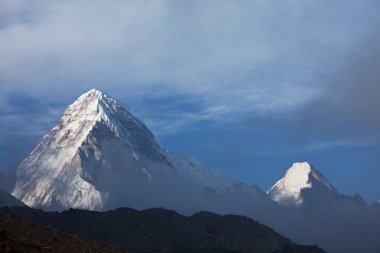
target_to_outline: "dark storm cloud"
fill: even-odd
[[[377,31],[374,35],[362,40],[345,60],[345,64],[339,71],[333,80],[325,88],[320,97],[308,106],[301,113],[299,119],[293,126],[306,134],[311,135],[326,140],[326,146],[350,146],[370,144],[375,144],[380,142],[380,119],[379,115],[380,101],[380,36]],[[380,19],[376,26],[379,27]]]

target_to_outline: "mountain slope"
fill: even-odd
[[[267,193],[273,200],[281,204],[296,206],[311,212],[315,212],[321,214],[332,214],[336,212],[349,215],[353,214],[366,205],[362,198],[358,194],[354,196],[349,196],[341,195],[321,173],[314,168],[309,163],[305,162],[303,163],[294,163],[286,172],[283,178],[280,179]]]
[[[288,212],[279,206],[273,201],[257,186],[245,184],[237,180],[228,177],[215,170],[211,169],[196,159],[186,154],[178,152],[166,151],[168,157],[178,173],[182,182],[190,182],[191,186],[191,194],[187,195],[190,198],[185,201],[181,201],[181,205],[190,204],[190,211],[181,213],[189,214],[201,210],[216,212],[222,214],[237,214],[249,216],[277,229],[279,229],[278,224],[282,223],[283,218],[291,220],[294,218],[289,217]],[[188,183],[186,187],[190,187]],[[180,209],[175,209],[181,211]]]
[[[170,159],[173,165],[177,170],[182,177],[187,178],[191,178],[198,186],[202,187],[206,190],[210,190],[217,194],[222,195],[238,190],[239,191],[245,191],[245,192],[261,194],[264,193],[257,186],[244,184],[238,181],[228,177],[224,175],[219,172],[209,168],[196,159],[186,154],[178,152],[167,152],[168,156]]]
[[[90,238],[107,242],[135,252],[223,252],[248,253],[252,252],[269,253],[275,252],[280,253],[294,252],[305,253],[320,253],[325,252],[316,246],[312,247],[300,246],[281,236],[271,229],[246,217],[234,215],[223,216],[207,212],[199,212],[188,217],[183,216],[173,211],[158,208],[139,211],[128,208],[122,208],[101,213],[88,211],[71,209],[62,213],[52,212],[45,212],[28,208],[10,208],[1,210],[1,212],[8,213],[69,232],[82,235]]]

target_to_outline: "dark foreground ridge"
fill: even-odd
[[[223,216],[207,212],[200,212],[188,217],[179,214],[162,208],[157,208],[140,211],[129,208],[122,208],[105,212],[97,212],[73,209],[62,212],[46,212],[26,207],[14,207],[10,208],[2,208],[0,212],[7,215],[1,215],[2,219],[8,219],[12,215],[67,232],[111,244],[137,253],[164,252],[193,253],[207,252],[254,253],[324,253],[318,246],[301,246],[293,243],[288,239],[283,237],[271,229],[247,217],[235,215],[227,215]],[[46,234],[50,232],[53,239],[56,231],[35,226]],[[29,230],[18,229],[20,237]],[[20,227],[30,223],[22,223],[16,220]],[[108,250],[93,252],[119,252]],[[92,246],[87,243],[83,247]],[[86,251],[74,251],[69,252],[88,252]],[[94,246],[101,247],[94,242]],[[64,234],[67,238],[71,235]],[[32,234],[35,230],[30,230]]]
[[[33,223],[7,214],[0,214],[0,252],[5,253],[17,253],[26,252],[30,253],[39,252],[48,252],[65,253],[69,252],[88,253],[92,252],[115,253],[128,253],[127,251],[113,247],[97,241],[86,239],[82,237],[66,233],[39,225]]]

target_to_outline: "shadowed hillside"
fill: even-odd
[[[244,216],[230,215],[222,216],[207,212],[200,212],[188,217],[180,215],[175,212],[160,208],[151,209],[140,211],[128,208],[122,208],[105,212],[97,212],[71,209],[63,212],[46,212],[25,207],[14,207],[10,208],[2,208],[1,212],[15,215],[26,219],[71,233],[76,234],[122,247],[131,251],[140,253],[155,252],[230,252],[291,253],[323,253],[324,251],[315,246],[310,247],[296,245],[269,228]]]
[[[110,246],[103,243],[83,238],[76,235],[73,235],[32,223],[10,215],[4,214],[0,214],[0,252],[18,253],[25,252],[31,253],[38,252],[46,252],[65,253],[69,252],[88,253],[93,252],[116,253],[128,253],[127,251]]]

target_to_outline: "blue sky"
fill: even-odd
[[[208,165],[244,182],[255,184],[266,189],[276,181],[294,161],[308,161],[325,174],[340,191],[347,194],[360,193],[370,202],[380,197],[380,160],[379,156],[380,124],[378,117],[380,86],[380,34],[380,3],[376,1],[331,0],[319,1],[255,1],[52,1],[0,0],[0,168],[13,169],[34,146],[40,137],[52,128],[67,105],[88,89],[97,88],[120,100],[128,109],[146,123],[165,147],[186,152],[198,158]]]

